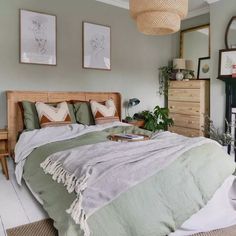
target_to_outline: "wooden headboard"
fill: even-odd
[[[23,121],[22,116],[18,102],[23,101],[27,101],[36,102],[38,101],[50,103],[65,101],[76,100],[84,101],[95,100],[100,102],[112,98],[115,104],[120,118],[121,118],[121,94],[114,92],[51,92],[29,91],[7,91],[8,123],[8,132],[9,150],[12,152],[15,146],[18,134],[23,130]]]

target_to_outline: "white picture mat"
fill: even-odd
[[[211,76],[211,60],[210,58],[208,59],[203,59],[199,61],[200,65],[199,76],[200,79],[209,79]],[[209,69],[209,70],[204,72],[204,68],[205,68],[208,67]]]
[[[21,50],[20,55],[20,61],[23,63],[31,63],[52,65],[56,65],[56,16],[24,10],[20,10],[20,30],[21,28],[20,37],[20,46]]]
[[[228,52],[224,51],[226,52],[221,52],[221,57],[220,70],[220,74],[221,76],[228,75],[232,75],[232,67],[235,63],[236,65],[236,51],[226,51]]]
[[[111,46],[110,37],[111,31],[110,27],[86,22],[84,22],[83,43],[84,41],[83,48],[84,51],[83,66],[85,68],[101,69],[110,70],[111,68],[111,54],[110,50]]]

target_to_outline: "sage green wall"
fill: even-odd
[[[138,97],[141,101],[140,105],[134,108],[133,112],[143,109],[149,109],[158,104],[163,106],[163,98],[158,95],[158,67],[166,65],[172,54],[171,42],[171,36],[153,37],[143,35],[137,31],[135,23],[132,20],[127,10],[90,0],[0,0],[0,26],[1,30],[0,45],[0,127],[6,126],[6,99],[3,91],[8,90],[39,90],[72,91],[117,91],[121,93],[124,100],[134,97]],[[18,60],[19,54],[19,10],[20,8],[55,14],[57,15],[57,38],[58,66],[54,67],[47,66],[19,64]],[[112,68],[111,72],[82,69],[82,21],[87,21],[110,25],[112,34]]]
[[[217,80],[218,70],[219,50],[225,48],[224,38],[227,25],[232,16],[236,15],[236,0],[221,0],[221,1],[214,3],[210,5],[210,13],[211,35],[211,56],[212,70],[213,74],[211,80],[211,117],[217,127],[223,127],[224,123],[225,109],[225,85],[223,81]]]

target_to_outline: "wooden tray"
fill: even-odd
[[[137,140],[133,139],[131,139],[115,136],[117,135],[109,135],[108,138],[109,140],[119,142],[132,142],[143,141],[150,140],[150,137],[148,135],[138,134],[134,134],[137,135],[145,137],[142,139]]]

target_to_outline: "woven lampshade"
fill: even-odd
[[[193,71],[194,71],[194,64],[192,60],[187,60],[185,61],[186,65],[186,70]]]
[[[161,35],[175,33],[180,29],[180,25],[181,19],[185,18],[187,14],[188,10],[188,0],[130,0],[130,13],[132,17],[136,20],[139,31],[145,34],[152,35]]]
[[[173,60],[173,65],[174,69],[178,69],[179,70],[187,68],[186,67],[185,63],[185,59],[179,58],[177,58]]]

